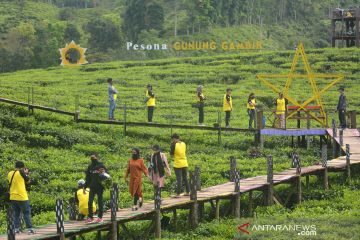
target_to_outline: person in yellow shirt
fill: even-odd
[[[145,102],[147,106],[148,112],[148,123],[152,123],[154,109],[155,107],[155,95],[152,89],[152,85],[148,83],[146,93],[145,92],[146,97],[145,98]]]
[[[173,165],[176,177],[177,182],[176,195],[175,197],[180,197],[183,187],[183,182],[185,185],[186,193],[183,195],[187,196],[189,195],[190,189],[187,173],[188,165],[186,154],[186,144],[182,141],[180,140],[180,136],[175,133],[171,136],[172,142],[170,149],[170,153],[171,157],[175,160]]]
[[[277,128],[281,128],[285,129],[286,128],[285,117],[287,105],[287,102],[285,98],[284,97],[283,93],[279,93],[279,97],[275,100],[276,108],[276,118],[277,122],[276,126]]]
[[[223,110],[224,110],[226,114],[225,119],[226,126],[227,128],[230,127],[230,121],[231,113],[233,109],[232,102],[232,91],[229,87],[226,91],[226,94],[224,95],[223,102]]]
[[[85,189],[85,180],[81,179],[78,182],[78,188],[75,194],[75,200],[78,205],[79,213],[78,220],[83,220],[85,216],[89,215],[88,214],[88,209],[89,195],[90,189],[88,188]],[[93,212],[96,212],[96,206],[94,202],[93,203]]]
[[[30,184],[29,171],[21,160],[15,163],[15,170],[8,172],[8,180],[10,187],[10,198],[11,204],[13,208],[15,217],[15,233],[20,233],[20,226],[21,224],[20,213],[22,213],[28,230],[28,234],[35,234],[32,224],[31,219],[31,210],[28,196],[26,188],[26,184]]]
[[[253,93],[251,93],[248,98],[247,105],[247,111],[249,118],[249,129],[253,129],[252,125],[255,119],[255,115],[256,103],[255,94]]]

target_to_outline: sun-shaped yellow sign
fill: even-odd
[[[86,60],[85,53],[87,49],[86,48],[82,48],[73,41],[72,40],[70,44],[66,44],[65,48],[63,48],[59,49],[61,57],[60,59],[62,60],[61,65],[66,66],[77,66],[82,65],[88,63]]]

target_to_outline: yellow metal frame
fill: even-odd
[[[66,44],[65,48],[63,48],[59,49],[61,57],[60,59],[62,60],[61,65],[64,66],[77,66],[82,65],[88,63],[85,56],[85,53],[87,49],[85,48],[80,47],[80,45],[78,45],[73,41],[72,40],[70,44]],[[79,61],[78,59],[77,63],[70,63],[66,56],[67,52],[71,49],[74,49],[78,51],[80,56]]]
[[[299,107],[297,110],[289,114],[286,119],[288,119],[293,116],[296,112],[303,111],[308,114],[325,127],[327,122],[326,115],[321,97],[324,93],[336,84],[344,79],[344,76],[340,74],[319,74],[313,73],[306,55],[304,47],[302,43],[299,43],[294,56],[291,68],[289,73],[285,74],[259,74],[255,76],[266,86],[270,88],[273,92],[278,93],[283,92],[285,98],[294,105]],[[311,97],[301,104],[295,99],[289,95],[289,89],[293,80],[297,78],[307,78],[311,86],[313,94]],[[265,79],[273,79],[275,78],[287,78],[287,80],[284,89],[282,90]],[[305,107],[315,100],[318,107],[320,105],[320,116],[324,118],[322,120]],[[297,64],[299,60],[299,57],[301,57],[305,67],[306,74],[295,74]],[[317,86],[316,79],[334,79],[331,83],[327,84],[321,91]]]

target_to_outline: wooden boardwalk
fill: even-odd
[[[295,167],[272,175],[273,180],[271,185],[275,185],[287,183],[291,183],[301,180],[301,176],[315,175],[322,174],[326,171],[343,171],[347,169],[346,158],[344,156],[328,161],[326,169],[321,164],[301,168],[300,174]],[[199,205],[206,202],[211,202],[216,201],[215,216],[219,217],[219,209],[218,205],[220,199],[233,199],[238,193],[234,191],[235,185],[234,181],[206,188],[197,192],[196,204]],[[112,224],[111,219],[111,212],[104,213],[104,223],[98,224],[86,224],[82,221],[67,221],[64,223],[65,237],[70,237],[83,234],[84,233],[110,229]],[[144,203],[142,208],[137,211],[132,211],[128,208],[118,210],[116,219],[117,225],[136,220],[151,220],[155,213],[154,201]],[[346,129],[343,133],[343,150],[346,151],[345,144],[349,144],[350,148],[350,165],[360,164],[360,139],[359,132],[355,129]],[[269,187],[269,175],[263,175],[240,180],[240,194],[250,193],[252,197],[252,191],[264,191],[264,196]],[[33,235],[22,234],[16,235],[16,239],[59,239],[56,223],[36,228],[37,234]],[[163,198],[161,204],[161,211],[175,211],[180,208],[191,208],[191,205],[194,204],[194,200],[190,200],[189,196],[182,196],[179,198]],[[326,130],[331,137],[332,135],[332,129]],[[6,236],[2,235],[0,240],[6,240]],[[337,143],[341,142],[338,136],[335,139]],[[301,201],[301,189],[300,191],[300,203]],[[301,184],[296,185],[301,188]]]
[[[117,125],[124,126],[124,131],[126,134],[126,127],[129,126],[150,127],[161,128],[169,128],[186,129],[199,130],[218,131],[218,134],[221,134],[222,131],[235,132],[245,132],[256,133],[257,131],[256,129],[240,128],[233,128],[235,127],[228,128],[213,126],[208,126],[186,125],[166,123],[157,123],[137,122],[133,122],[121,120],[113,120],[91,119],[86,119],[80,118],[80,112],[78,111],[72,112],[61,110],[55,108],[49,107],[33,104],[29,102],[27,103],[8,99],[4,98],[0,98],[0,102],[6,103],[19,106],[27,107],[30,113],[35,109],[39,109],[39,110],[51,112],[64,115],[71,116],[73,117],[75,122],[80,123],[104,124],[107,125]],[[124,119],[126,119],[126,109],[125,112]]]

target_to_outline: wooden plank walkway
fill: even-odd
[[[72,112],[61,110],[55,108],[49,107],[28,103],[12,100],[4,98],[0,98],[0,102],[21,106],[26,107],[30,110],[37,109],[74,117],[74,121],[78,123],[84,123],[103,124],[112,125],[133,126],[151,127],[164,128],[191,129],[196,130],[204,130],[215,131],[222,132],[220,131],[235,132],[243,132],[256,133],[257,131],[256,129],[240,128],[228,128],[207,126],[185,125],[175,124],[157,123],[137,122],[133,122],[114,120],[89,119],[83,119],[79,118],[79,112]]]
[[[226,183],[209,187],[197,192],[197,203],[208,202],[217,199],[231,199],[235,195],[233,182]],[[110,212],[104,213],[104,223],[98,224],[86,224],[82,221],[66,221],[64,225],[65,229],[65,236],[69,237],[92,231],[103,230],[108,230],[111,224],[110,217]],[[129,208],[121,209],[117,212],[117,223],[124,223],[136,220],[148,220],[155,212],[153,200],[145,203],[142,208],[137,211],[133,211]],[[349,144],[351,154],[350,165],[360,164],[360,142],[359,131],[352,129],[345,129],[343,137],[344,144]],[[256,190],[262,190],[268,186],[267,176],[265,175],[247,178],[240,180],[240,192],[244,193]],[[59,237],[56,232],[56,223],[36,228],[37,234],[33,235],[22,234],[16,235],[16,239],[58,239]],[[190,206],[194,202],[187,196],[182,196],[179,198],[163,198],[161,205],[161,210],[166,211],[178,208],[185,208]],[[286,183],[290,183],[295,179],[299,177],[296,173],[295,167],[278,173],[273,174],[274,185]],[[340,157],[335,159],[328,161],[328,171],[335,171],[344,170],[346,166],[345,157]],[[300,176],[314,174],[325,170],[320,164],[301,168],[301,172]],[[7,236],[1,235],[0,240],[5,240]],[[333,134],[329,128],[327,131],[329,135]],[[337,137],[335,141],[339,141]]]

